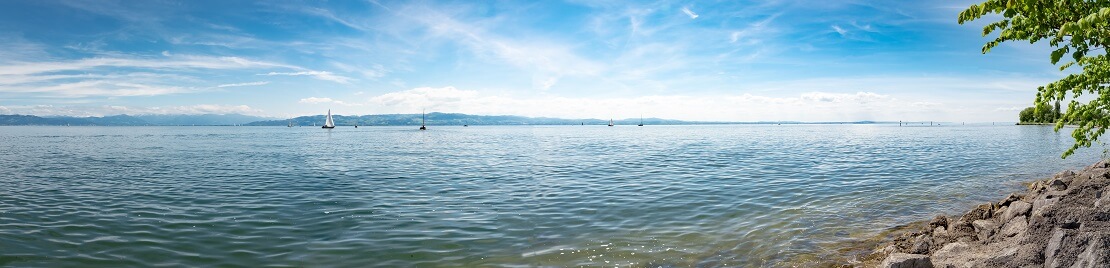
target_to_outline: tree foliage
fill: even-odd
[[[1045,104],[1038,104],[1034,107],[1028,107],[1019,112],[1019,122],[1024,123],[1056,123],[1058,119],[1062,117],[1062,115],[1059,110],[1059,102],[1055,107],[1051,107]]]
[[[1064,101],[1067,105],[1067,110],[1052,120],[1056,123],[1055,130],[1059,131],[1065,124],[1074,124],[1078,126],[1072,133],[1076,143],[1061,155],[1065,158],[1081,147],[1090,147],[1106,130],[1110,120],[1107,112],[1110,108],[1110,61],[1105,52],[1106,45],[1110,43],[1110,0],[989,0],[971,6],[958,15],[959,24],[983,18],[987,14],[1001,14],[1001,20],[987,24],[983,29],[984,36],[997,32],[999,36],[983,45],[982,53],[986,53],[1003,42],[1012,41],[1045,42],[1054,49],[1049,56],[1049,60],[1054,65],[1066,60],[1059,68],[1063,71],[1076,66],[1080,70],[1059,80],[1040,87],[1035,98],[1035,114],[1040,114],[1040,109],[1052,109],[1051,103]],[[1077,100],[1084,94],[1091,94],[1095,98],[1084,103]]]

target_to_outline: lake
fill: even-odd
[[[427,132],[414,127],[339,127],[330,131],[310,127],[0,127],[0,262],[0,266],[310,266],[314,267],[567,266],[775,266],[800,255],[825,252],[836,242],[867,237],[887,228],[936,215],[962,213],[976,203],[996,200],[1023,187],[1020,183],[1092,164],[1103,156],[1103,148],[1088,148],[1063,161],[1058,155],[1071,144],[1070,129],[1055,134],[1049,126],[975,125],[913,126],[877,125],[709,125],[687,126],[430,126]]]

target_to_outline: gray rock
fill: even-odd
[[[1007,206],[1000,206],[994,211],[991,217],[993,219],[1000,219],[1005,216],[1004,215],[1008,208]],[[1004,221],[999,221],[1002,222],[1006,222]]]
[[[1076,173],[1070,170],[1065,170],[1054,175],[1053,178],[1067,180],[1076,176]]]
[[[930,236],[925,235],[921,235],[914,238],[912,245],[908,250],[907,253],[916,254],[928,254],[930,248],[932,244],[932,240]]]
[[[1088,241],[1088,245],[1085,250],[1076,257],[1076,262],[1070,267],[1075,268],[1079,268],[1110,267],[1110,234],[1094,234]]]
[[[1029,192],[1035,193],[1039,193],[1043,191],[1045,187],[1045,183],[1042,181],[1035,181],[1029,185],[1028,188]]]
[[[971,265],[974,267],[1003,267],[1008,263],[1012,261],[1017,254],[1018,248],[1014,247],[1012,248],[1008,248],[999,252],[992,254],[992,256],[982,261],[975,265]]]
[[[884,260],[879,266],[882,268],[932,268],[933,266],[929,256],[917,254],[893,253]]]
[[[1043,209],[1052,205],[1056,203],[1059,198],[1052,196],[1045,196],[1044,198],[1040,198],[1034,201],[1032,205],[1032,210],[1031,215],[1043,215]]]
[[[943,226],[941,227],[949,225],[948,224],[948,218],[944,216],[937,216],[929,222],[929,227],[934,228],[932,227]]]
[[[1102,160],[1090,166],[1086,167],[1086,170],[1091,171],[1089,170],[1099,169],[1110,168],[1110,160]]]
[[[938,238],[946,238],[948,237],[948,233],[944,226],[936,226],[938,227],[934,228],[932,233],[933,237]]]
[[[1007,206],[1011,203],[1015,201],[1021,200],[1022,196],[1015,193],[1012,193],[998,203],[998,206]]]
[[[1102,196],[1097,197],[1097,199],[1094,204],[1094,207],[1103,211],[1110,210],[1110,194],[1102,194],[1102,191],[1098,194]]]
[[[1067,185],[1062,179],[1053,179],[1048,182],[1048,188],[1052,190],[1058,191],[1062,191],[1066,190],[1068,186]]]
[[[977,220],[971,223],[974,228],[979,241],[988,241],[991,236],[997,231],[997,225],[994,221],[990,220]]]
[[[1032,204],[1022,201],[1018,200],[1011,203],[1007,208],[1002,216],[1001,222],[1008,222],[1015,217],[1024,215],[1028,215],[1028,214],[1032,208]]]
[[[1065,254],[1061,254],[1070,243],[1073,242],[1074,230],[1069,230],[1061,228],[1056,228],[1053,232],[1052,236],[1049,238],[1048,243],[1045,249],[1045,267],[1061,267],[1062,260],[1061,259]]]
[[[968,222],[962,220],[954,221],[949,223],[947,230],[948,236],[958,241],[963,238],[969,238],[975,236],[975,231],[972,225]]]
[[[993,214],[994,210],[994,203],[988,203],[986,204],[982,204],[977,206],[971,210],[964,214],[961,220],[969,222],[973,222],[977,220],[986,219],[991,218]]]
[[[1028,224],[1027,220],[1025,216],[1019,216],[1013,218],[1004,225],[1001,230],[1000,234],[1006,237],[1012,237],[1024,232],[1027,228]]]
[[[959,242],[955,242],[944,245],[941,249],[934,252],[931,257],[935,266],[956,265],[964,262],[966,253],[964,253],[970,249],[969,243]]]

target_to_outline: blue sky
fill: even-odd
[[[235,113],[280,117],[321,114],[330,109],[339,114],[417,113],[427,111],[579,118],[627,118],[640,116],[676,119],[750,121],[773,120],[824,121],[881,120],[926,120],[963,122],[1016,121],[1016,111],[1031,104],[1036,88],[1065,75],[1048,62],[1048,48],[1042,44],[1008,43],[983,56],[982,21],[958,26],[955,15],[971,1],[569,1],[198,1],[0,1],[0,105],[0,114],[72,115]]]

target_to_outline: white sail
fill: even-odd
[[[326,117],[326,121],[324,127],[335,127],[332,116],[329,109]]]

